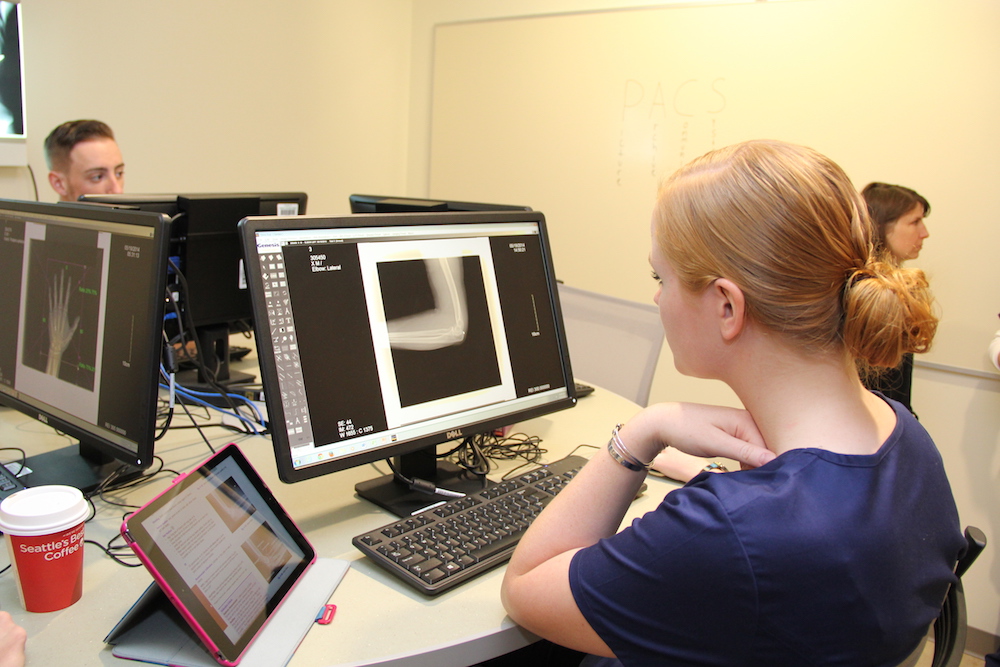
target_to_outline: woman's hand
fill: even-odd
[[[652,470],[674,480],[686,483],[702,472],[711,461],[707,459],[690,455],[668,446],[653,460]]]
[[[620,430],[619,435],[628,449],[642,461],[650,461],[668,446],[691,456],[708,458],[721,457],[738,461],[745,467],[760,467],[776,457],[768,450],[750,414],[742,409],[687,403],[666,403],[653,405],[639,413]]]

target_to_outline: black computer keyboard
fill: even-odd
[[[536,516],[585,464],[588,459],[572,455],[465,497],[453,500],[411,517],[399,520],[353,538],[353,544],[372,560],[408,584],[429,595],[438,594],[507,561],[524,532]]]
[[[0,501],[16,492],[26,488],[24,485],[6,466],[0,465]]]

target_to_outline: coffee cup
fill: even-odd
[[[13,494],[0,502],[0,528],[6,536],[11,563],[16,576],[20,598],[26,610],[30,612],[51,612],[70,606],[82,597],[82,582],[84,534],[84,523],[89,513],[89,505],[77,488],[59,485],[44,485],[25,489]]]

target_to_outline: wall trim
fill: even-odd
[[[965,653],[981,658],[985,655],[991,653],[1000,649],[1000,636],[972,627],[968,627],[967,640],[966,639]]]

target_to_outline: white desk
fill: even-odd
[[[499,600],[503,566],[439,596],[429,598],[403,585],[362,556],[351,544],[352,537],[390,522],[393,516],[354,495],[354,483],[377,475],[369,465],[290,485],[278,481],[269,438],[249,437],[236,441],[288,512],[308,536],[320,556],[345,558],[353,564],[331,599],[338,607],[336,618],[329,626],[313,626],[291,662],[292,666],[325,665],[467,665],[515,650],[535,639],[510,621]],[[145,568],[126,568],[117,564],[92,545],[85,546],[84,596],[78,603],[64,610],[43,614],[26,613],[18,600],[13,571],[0,575],[0,603],[28,633],[28,665],[131,665],[114,657],[102,639],[152,580]],[[573,408],[523,423],[517,430],[541,437],[549,461],[568,455],[580,443],[604,445],[614,424],[632,416],[640,408],[623,398],[600,389]],[[67,440],[45,426],[8,409],[0,407],[0,446],[20,446],[30,455],[67,444]],[[158,444],[157,451],[175,471],[189,470],[210,454],[196,431],[174,429]],[[86,538],[105,543],[118,531],[125,510],[97,500],[97,515],[86,527]],[[650,476],[648,491],[632,505],[630,517],[651,510],[676,484]],[[132,504],[142,504],[170,482],[165,478],[114,497]],[[207,432],[214,445],[222,445],[234,438],[217,427]],[[6,545],[0,545],[0,568],[8,562]],[[186,416],[175,414],[174,425],[186,423]],[[595,450],[585,448],[578,453],[588,456]]]

